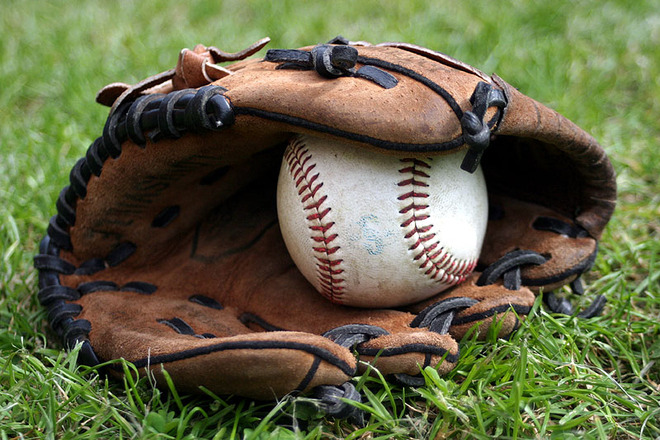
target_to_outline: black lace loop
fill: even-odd
[[[495,106],[500,109],[499,114],[501,115],[503,110],[507,105],[506,99],[503,91],[495,88],[490,84],[483,82],[479,82],[476,87],[470,99],[472,106],[472,110],[464,112],[461,119],[461,123],[463,130],[463,137],[469,148],[460,167],[466,171],[472,173],[477,169],[485,149],[489,146],[491,133],[491,127],[484,119],[488,108]]]
[[[61,300],[68,301],[72,301],[76,300],[80,298],[80,293],[75,289],[60,285],[49,285],[39,291],[38,296],[40,303],[44,306],[48,306],[57,301]]]
[[[264,61],[281,63],[277,69],[314,70],[325,78],[333,79],[341,77],[356,77],[368,80],[386,89],[394,88],[398,83],[396,77],[379,67],[371,65],[365,65],[359,69],[354,68],[358,61],[365,62],[366,60],[360,58],[357,49],[348,45],[342,40],[338,40],[338,45],[327,44],[314,47],[311,51],[274,49],[267,51]]]
[[[136,252],[137,246],[130,242],[124,242],[119,244],[107,255],[105,260],[110,267],[113,267],[118,265],[127,259]]]
[[[75,269],[74,265],[56,256],[48,255],[44,254],[40,254],[34,257],[34,262],[35,268],[45,271],[53,271],[62,274],[69,275],[74,273]]]
[[[85,157],[87,161],[89,167],[93,174],[97,176],[97,177],[101,175],[103,163],[107,160],[108,156],[107,151],[102,147],[103,141],[101,137],[99,137],[93,142],[87,151]]]
[[[123,118],[129,104],[131,103],[124,103],[114,112],[109,116],[104,127],[102,138],[102,142],[99,144],[99,148],[103,150],[108,154],[105,155],[115,159],[121,155],[121,141],[118,135],[120,124],[120,122]]]
[[[70,191],[70,186],[65,186],[61,192],[56,202],[56,207],[58,214],[58,223],[64,222],[67,226],[71,226],[75,225],[76,216],[74,206],[76,202],[76,198],[71,196],[74,194]]]
[[[82,310],[82,306],[78,304],[72,303],[60,303],[62,304],[57,304],[53,307],[50,308],[48,315],[48,319],[53,329],[58,330],[63,323],[68,320],[73,321],[73,317],[77,316]],[[69,325],[63,325],[62,328],[66,329]]]
[[[456,297],[443,300],[426,308],[420,312],[410,324],[411,327],[416,328],[427,327],[431,331],[441,334],[447,334],[452,324],[454,318],[457,313],[478,303],[475,299],[464,297]]]
[[[377,326],[362,324],[349,324],[332,329],[324,333],[323,336],[344,347],[351,348],[357,345],[375,338],[381,336],[390,334],[384,329]]]
[[[198,132],[202,130],[216,130],[233,124],[235,120],[233,108],[228,100],[222,93],[227,90],[221,87],[211,85],[200,88],[185,108],[184,120],[186,125],[191,131]]]
[[[126,119],[125,121],[127,138],[142,148],[145,148],[147,140],[141,126],[141,119],[144,112],[152,101],[163,99],[164,95],[162,94],[151,94],[142,96],[135,100],[131,105],[126,114]]]
[[[510,290],[519,290],[521,286],[520,267],[530,265],[539,265],[543,264],[547,261],[545,257],[535,251],[527,250],[517,250],[506,254],[494,263],[487,267],[476,282],[477,286],[481,286],[490,285],[494,283],[500,278],[504,276],[504,287]]]
[[[47,231],[48,236],[56,243],[59,248],[66,250],[72,250],[73,248],[70,237],[67,231],[61,225],[61,223],[58,219],[59,215],[55,215],[50,219]]]
[[[120,289],[117,284],[111,281],[104,281],[101,280],[88,282],[83,283],[78,286],[78,290],[81,295],[85,295],[96,292],[103,291],[116,291]]]
[[[188,298],[191,302],[210,308],[217,310],[223,310],[224,308],[216,299],[203,295],[199,294],[195,294]]]
[[[553,292],[547,292],[544,296],[544,301],[549,309],[553,312],[556,313],[568,315],[572,315],[574,311],[571,303],[565,298],[556,296]]]
[[[575,312],[574,308],[568,299],[556,296],[553,292],[545,292],[543,298],[543,299],[547,307],[554,313],[562,314],[572,316]],[[588,307],[577,314],[577,317],[584,319],[592,318],[601,315],[607,301],[604,295],[598,295]]]
[[[308,70],[311,69],[312,65],[311,53],[306,51],[286,49],[271,49],[266,52],[264,61],[290,64],[294,64],[298,66],[302,69]]]
[[[53,271],[49,271],[41,270],[39,273],[39,288],[42,289],[48,286],[55,285],[59,285],[59,274]]]
[[[337,78],[343,76],[353,76],[358,57],[357,49],[351,46],[345,45],[336,45],[325,44],[316,46],[309,52],[300,50],[278,49],[274,49],[268,50],[264,59],[265,61],[272,62],[285,63],[285,68],[295,68],[307,70],[314,70],[320,75],[326,78]]]
[[[133,281],[125,284],[121,286],[119,290],[123,292],[131,292],[140,294],[145,295],[150,295],[156,292],[158,288],[156,285],[151,283],[138,281]]]
[[[479,302],[478,300],[466,297],[454,297],[445,299],[425,308],[416,316],[410,324],[411,328],[421,328],[426,327],[431,331],[443,335],[448,333],[455,320],[456,314],[463,310],[473,306]],[[425,385],[425,380],[423,376],[412,376],[408,374],[400,373],[394,376],[402,385],[418,387]],[[424,367],[430,363],[430,357],[427,357]]]
[[[88,320],[84,319],[78,319],[74,320],[68,324],[63,333],[63,339],[65,343],[69,349],[73,349],[78,342],[85,341],[87,337],[91,330],[91,324]]]
[[[366,66],[362,67],[355,72],[355,76],[357,77],[366,79],[375,83],[386,89],[390,89],[394,87],[398,84],[398,80],[391,74],[379,68],[372,66]]]
[[[311,50],[311,58],[313,67],[321,76],[329,78],[334,78],[342,76],[349,76],[353,74],[353,69],[357,62],[358,52],[354,47],[343,45],[338,46],[332,45],[318,45]]]
[[[182,319],[177,317],[174,317],[170,319],[158,319],[157,322],[166,325],[175,331],[180,334],[187,335],[195,335],[196,332],[194,330],[189,324]]]
[[[94,258],[81,263],[78,267],[75,272],[76,275],[91,275],[98,272],[103,270],[107,267],[105,260],[98,258]]]
[[[337,36],[327,42],[327,44],[347,45],[350,44],[350,41],[346,38],[340,35],[337,35]]]
[[[405,386],[414,387],[420,387],[425,385],[425,381],[424,377],[420,375],[414,376],[408,374],[402,373],[398,373],[393,375],[399,383]]]
[[[85,157],[79,159],[72,169],[69,178],[71,184],[70,187],[80,199],[85,199],[87,192],[87,184],[92,174],[92,172],[88,166]]]
[[[163,138],[171,138],[176,139],[181,137],[182,133],[177,127],[174,121],[174,108],[178,105],[180,100],[188,95],[192,95],[195,91],[191,89],[183,89],[167,94],[161,101],[158,109],[157,130],[150,134],[151,140],[155,142]]]
[[[508,253],[486,268],[482,273],[476,283],[479,286],[483,286],[493,284],[501,277],[503,278],[503,286],[509,290],[519,290],[522,284],[520,271],[522,266],[531,265],[539,265],[543,264],[547,261],[545,257],[538,253],[530,250],[516,250]],[[552,312],[567,315],[574,315],[574,308],[568,299],[556,296],[553,292],[548,291],[543,293],[543,299],[546,305]],[[601,314],[606,303],[606,298],[602,295],[598,295],[588,308],[578,313],[577,316],[585,319],[594,317]],[[582,295],[584,291],[579,276],[569,284],[575,294]]]
[[[79,336],[77,340],[81,340],[82,336],[86,339],[82,340],[82,346],[79,352],[78,358],[79,362],[85,365],[90,366],[94,366],[99,364],[100,362],[89,341],[85,338],[88,337],[84,334]]]
[[[239,316],[239,321],[248,327],[251,327],[251,324],[255,324],[262,328],[263,330],[268,331],[285,331],[285,329],[274,325],[268,322],[259,316],[255,314],[245,312]]]
[[[589,307],[578,313],[579,318],[587,319],[602,315],[604,307],[607,301],[604,295],[597,296]]]
[[[357,425],[364,425],[364,413],[358,408],[340,399],[344,399],[361,403],[361,396],[349,381],[339,386],[331,386],[325,385],[319,386],[314,389],[314,397],[318,399],[322,410],[330,416],[341,419],[352,419]]]

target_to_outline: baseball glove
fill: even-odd
[[[81,343],[80,360],[89,365],[123,357],[164,383],[163,368],[181,391],[196,392],[201,385],[214,392],[267,400],[294,392],[316,392],[331,415],[346,415],[338,397],[357,398],[349,380],[369,365],[408,384],[421,384],[420,367],[433,366],[443,374],[453,368],[459,355],[457,340],[476,324],[483,335],[496,316],[502,337],[516,329],[541,289],[552,311],[573,314],[570,303],[549,293],[568,283],[580,294],[580,275],[593,266],[598,240],[613,211],[616,197],[615,176],[605,152],[592,137],[562,116],[519,92],[496,75],[491,76],[438,52],[405,43],[353,43],[339,37],[329,43],[295,50],[270,50],[263,59],[245,59],[265,46],[267,38],[236,54],[199,46],[181,51],[177,67],[132,86],[116,82],[100,91],[96,101],[112,107],[103,132],[71,170],[70,184],[63,189],[34,265],[39,271],[39,301],[48,309],[50,325],[69,348]],[[300,135],[319,137],[375,151],[434,156],[457,152],[463,156],[461,168],[469,174],[481,165],[489,192],[489,217],[486,236],[476,271],[464,282],[421,303],[395,308],[355,308],[329,301],[313,289],[292,262],[282,241],[275,206],[275,188],[285,146]],[[599,314],[605,300],[600,296],[581,316]]]

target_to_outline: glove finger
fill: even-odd
[[[498,214],[491,216],[488,226],[488,233],[480,258],[480,264],[491,265],[508,253],[520,249],[531,250],[544,257],[546,261],[541,264],[527,266],[521,269],[521,276],[523,284],[537,291],[541,288],[548,291],[569,283],[591,268],[597,253],[597,240],[589,236],[586,231],[571,220],[552,210],[539,205],[524,202],[503,196],[490,196],[491,211]]]
[[[524,318],[530,311],[535,299],[533,292],[525,287],[521,287],[517,290],[509,290],[501,284],[478,285],[479,273],[474,273],[470,279],[448,292],[444,292],[423,302],[418,303],[406,308],[413,313],[418,313],[412,326],[428,327],[432,328],[446,324],[448,333],[460,340],[473,326],[478,325],[477,332],[480,339],[485,338],[491,326],[497,321],[499,328],[498,337],[507,337],[520,326],[519,320]]]
[[[375,366],[384,374],[404,373],[410,375],[418,375],[421,367],[441,365],[441,371],[446,372],[453,368],[458,356],[458,347],[451,335],[440,335],[423,328],[414,328],[410,325],[415,316],[409,313],[390,309],[365,309],[342,306],[329,302],[313,289],[297,270],[292,269],[256,291],[245,305],[249,318],[247,325],[256,329],[285,329],[325,335],[338,343],[354,349],[359,359]]]
[[[454,368],[459,356],[459,350],[457,342],[448,334],[439,334],[429,331],[419,331],[412,333],[406,333],[392,334],[379,337],[359,345],[356,349],[360,360],[367,362],[377,368],[384,374],[404,374],[412,376],[420,375],[420,369],[429,366],[436,368],[440,374],[446,374]]]
[[[209,307],[198,302],[148,296],[127,292],[93,292],[78,300],[83,309],[77,318],[91,322],[90,342],[98,357],[105,360],[123,357],[134,363],[137,367],[151,370],[158,381],[162,382],[161,368],[165,368],[181,391],[194,392],[201,385],[218,394],[236,394],[259,399],[270,399],[282,396],[292,391],[307,391],[319,385],[340,385],[351,378],[356,368],[356,362],[350,351],[320,336],[299,332],[254,332],[243,325],[230,308]]]

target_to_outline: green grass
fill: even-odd
[[[660,184],[657,177],[660,170],[660,14],[655,1],[504,1],[314,2],[221,1],[61,2],[5,0],[0,7],[0,193],[0,353],[0,438],[455,438],[660,438]],[[208,394],[195,397],[155,389],[147,378],[138,379],[129,364],[124,382],[107,380],[95,370],[75,366],[76,353],[65,353],[46,325],[46,315],[36,301],[37,275],[31,262],[71,167],[102,129],[108,111],[92,101],[101,86],[114,81],[133,82],[174,66],[179,49],[201,43],[235,51],[266,35],[272,38],[271,48],[301,46],[326,41],[339,33],[354,40],[411,42],[439,50],[506,79],[523,92],[553,107],[593,134],[606,148],[617,171],[620,194],[618,209],[604,236],[596,266],[588,276],[587,298],[601,292],[610,299],[603,317],[586,320],[548,314],[538,302],[528,322],[509,340],[463,341],[461,362],[450,375],[440,378],[432,368],[425,371],[427,386],[405,389],[376,377],[362,377],[356,383],[365,398],[366,428],[322,418],[305,397],[265,403]]]

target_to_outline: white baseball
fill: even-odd
[[[301,136],[292,141],[285,151],[278,182],[277,203],[280,226],[289,253],[303,275],[320,293],[333,302],[357,307],[390,307],[418,302],[465,280],[474,269],[483,243],[488,213],[486,184],[481,168],[471,174],[460,169],[463,153],[431,157],[421,154],[385,154],[350,145],[313,137]]]

